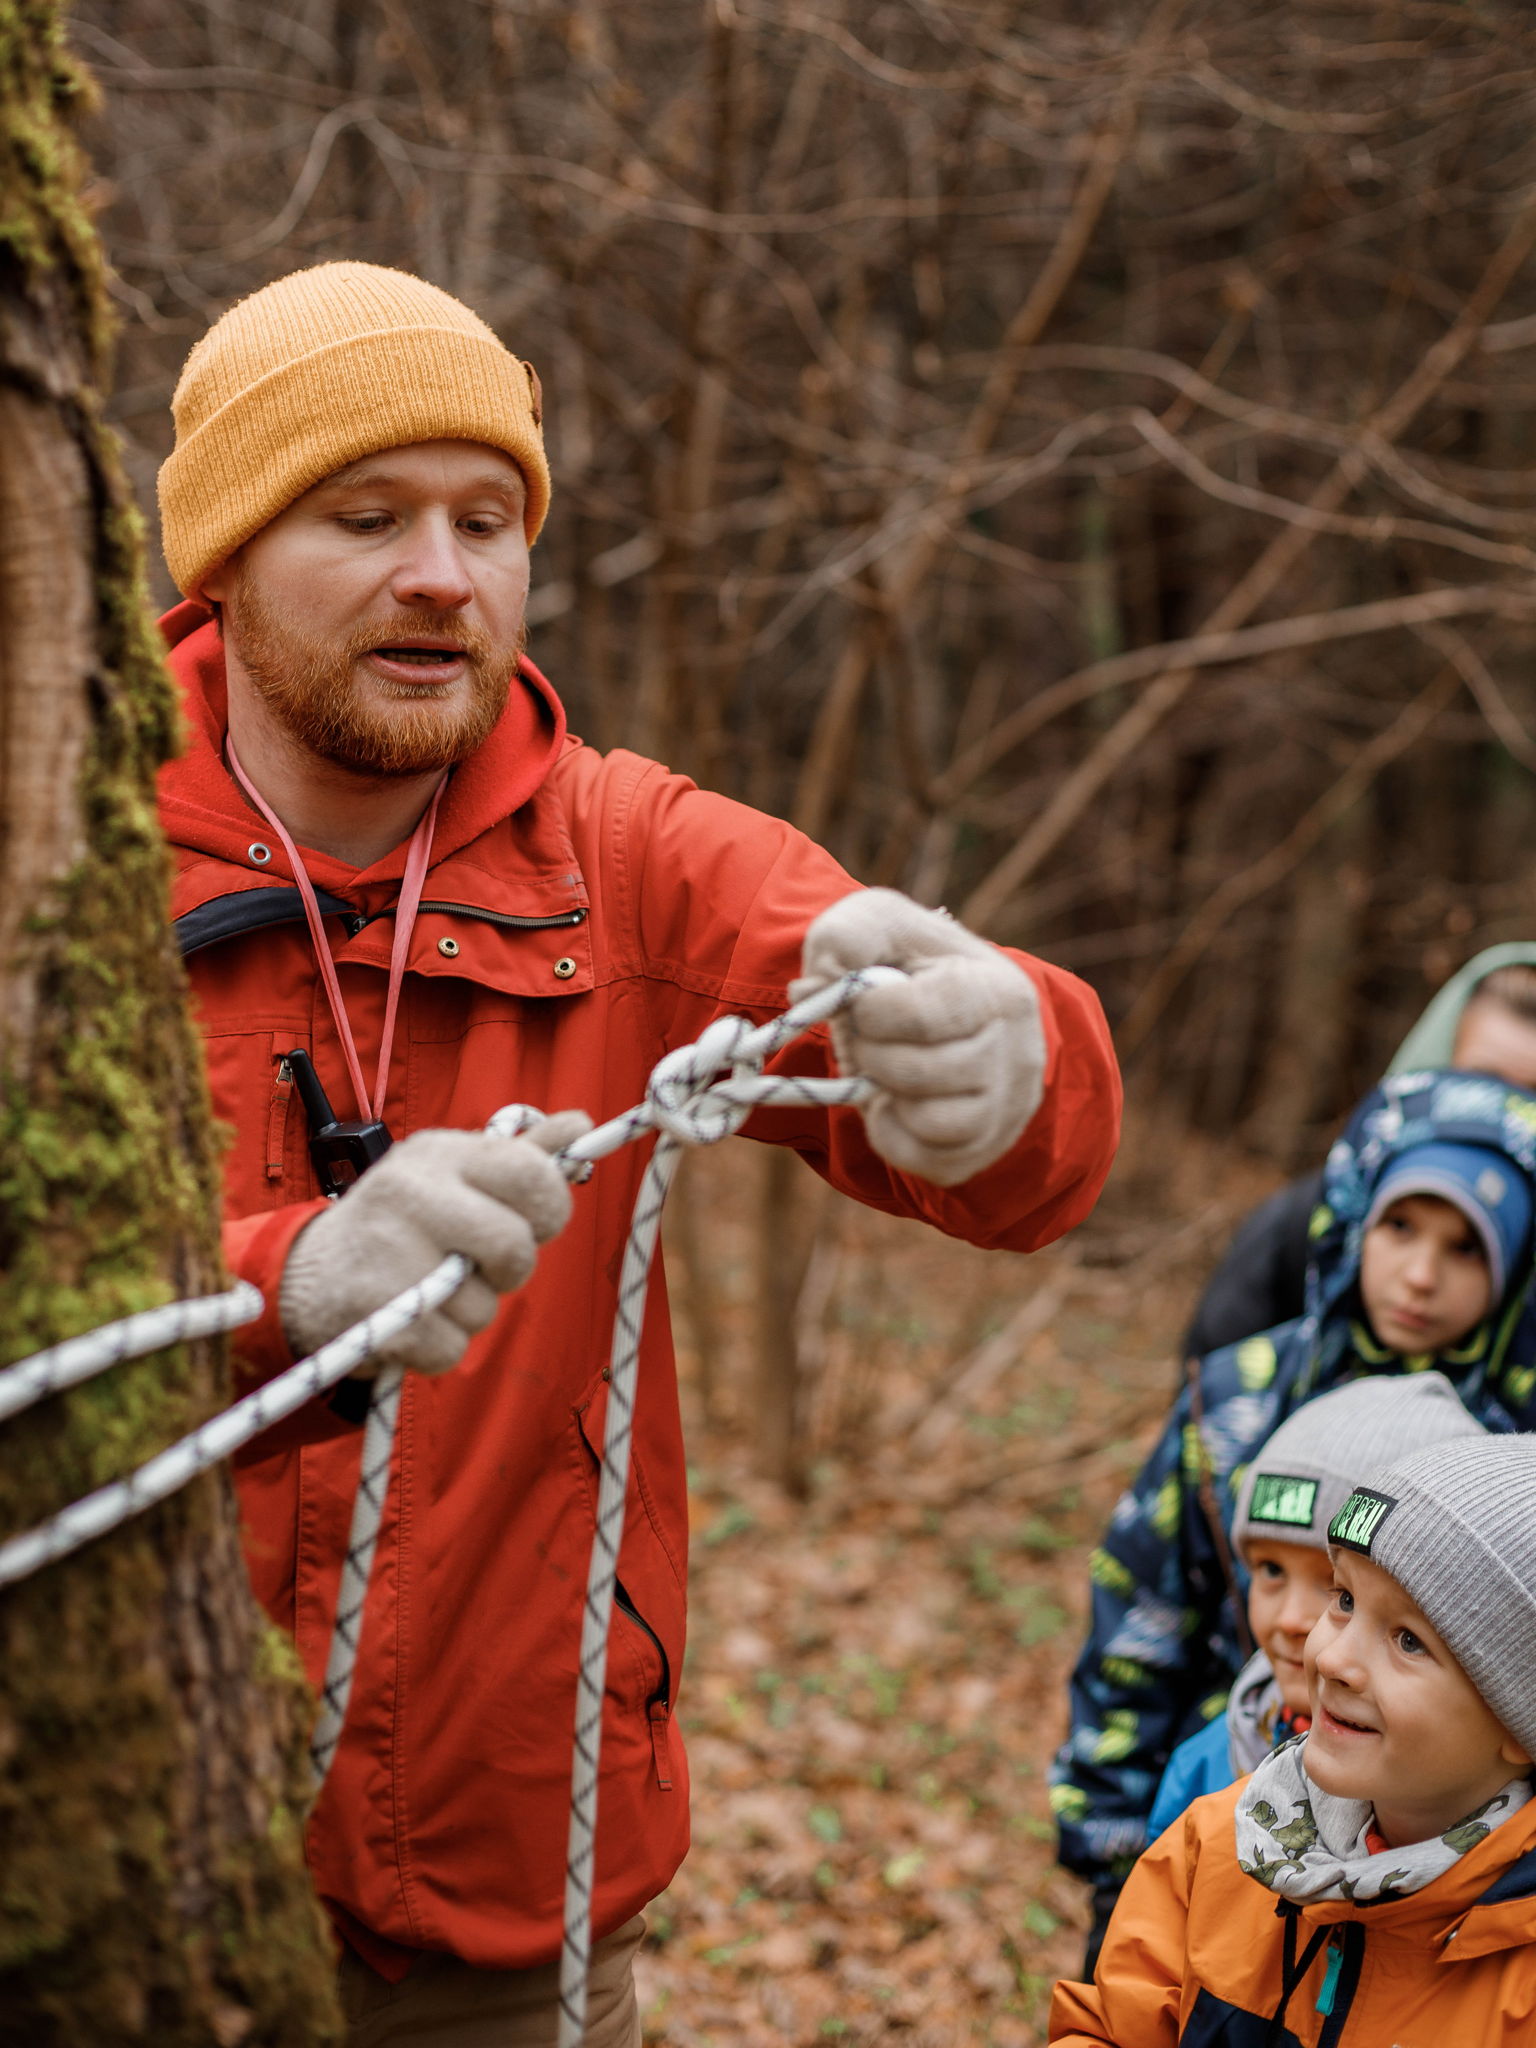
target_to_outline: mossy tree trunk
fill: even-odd
[[[154,819],[153,773],[175,745],[174,706],[144,603],[139,532],[99,410],[108,322],[100,256],[80,199],[82,165],[69,125],[88,88],[67,53],[51,0],[0,0],[0,1360],[164,1299],[220,1286],[216,1149],[182,977],[167,932],[166,858]],[[288,1655],[263,1624],[246,1585],[229,1485],[222,1474],[0,1597],[0,2042],[7,2048],[106,2048],[151,2041],[159,2048],[304,2048],[339,2038],[325,1934],[302,1866],[300,1746],[308,1711]],[[17,1531],[137,1462],[227,1401],[226,1373],[217,1347],[193,1346],[116,1371],[0,1429],[0,1532]]]

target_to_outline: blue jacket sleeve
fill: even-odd
[[[1232,1780],[1229,1737],[1225,1713],[1221,1713],[1178,1745],[1173,1753],[1157,1789],[1147,1826],[1148,1841],[1154,1841],[1201,1795],[1225,1788]]]
[[[1091,1618],[1089,1634],[1072,1676],[1070,1733],[1053,1766],[1051,1795],[1062,1863],[1106,1894],[1116,1891],[1148,1840],[1148,1821],[1160,1779],[1176,1744],[1219,1712],[1241,1659],[1222,1567],[1199,1495],[1201,1441],[1196,1437],[1186,1388],[1136,1481],[1118,1503],[1102,1542],[1090,1558]],[[1207,1441],[1226,1436],[1212,1410],[1225,1391],[1219,1356],[1202,1367]],[[1227,1458],[1217,1457],[1213,1477],[1220,1493],[1230,1469]]]

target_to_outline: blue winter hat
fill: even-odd
[[[1484,1146],[1447,1142],[1429,1142],[1406,1149],[1389,1162],[1374,1190],[1363,1228],[1369,1230],[1395,1200],[1415,1194],[1438,1196],[1458,1209],[1476,1231],[1488,1261],[1493,1303],[1500,1303],[1511,1275],[1519,1269],[1530,1238],[1533,1215],[1533,1194],[1530,1180],[1506,1154]]]

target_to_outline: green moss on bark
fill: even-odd
[[[301,1739],[310,1712],[293,1656],[277,1651],[246,1590],[226,1479],[221,1474],[0,1598],[0,2045],[108,2047],[152,2038],[160,2048],[321,2044],[338,2038],[329,1953],[301,1861]],[[0,0],[0,386],[24,399],[87,478],[94,633],[88,659],[56,680],[86,700],[88,737],[78,786],[57,793],[77,814],[82,857],[34,902],[13,958],[0,960],[0,991],[25,987],[27,1024],[0,1074],[0,1360],[155,1302],[219,1286],[217,1150],[182,973],[169,935],[167,856],[154,818],[154,774],[175,747],[178,713],[144,597],[142,535],[99,404],[111,326],[101,258],[81,196],[85,166],[67,125],[90,95],[50,3]],[[218,1349],[199,1345],[118,1369],[0,1430],[0,1532],[20,1528],[142,1460],[227,1401],[227,1375]]]

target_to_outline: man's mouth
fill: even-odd
[[[370,651],[377,657],[384,660],[427,669],[451,665],[463,659],[463,648],[443,645],[424,645],[404,644],[378,647]]]

